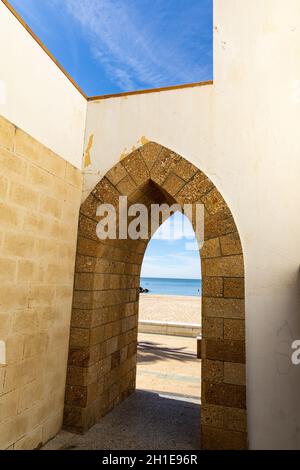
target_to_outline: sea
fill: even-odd
[[[147,295],[155,294],[164,295],[191,296],[201,296],[201,279],[184,279],[162,278],[156,278],[142,277],[140,284],[142,288],[146,288],[150,291]]]

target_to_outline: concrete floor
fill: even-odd
[[[63,431],[42,449],[47,450],[126,450],[176,450],[196,450],[199,446],[200,438],[199,434],[200,408],[198,404],[177,400],[153,393],[138,390],[125,401],[106,416],[96,425],[83,435],[77,435]]]
[[[195,450],[199,448],[200,436],[200,361],[196,359],[196,339],[157,335],[139,334],[137,385],[137,391],[105,417],[84,435],[78,435],[63,431],[42,448],[48,450],[80,449],[123,450],[127,449],[160,450]]]

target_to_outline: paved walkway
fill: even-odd
[[[156,335],[140,334],[139,339],[137,385],[138,390],[120,405],[107,415],[84,435],[78,435],[63,431],[45,446],[44,449],[53,450],[71,449],[75,450],[84,449],[118,450],[131,449],[158,450],[195,450],[199,448],[200,438],[200,361],[196,359],[196,344],[194,339]]]
[[[137,381],[137,389],[142,389],[146,390],[171,394],[184,397],[191,397],[196,400],[200,400],[201,361],[196,359],[196,352],[197,348],[196,339],[183,337],[151,334],[139,334],[138,360]]]

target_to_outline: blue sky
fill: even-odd
[[[186,217],[180,213],[176,213],[161,225],[149,243],[145,255],[142,267],[141,277],[181,278],[186,279],[201,279],[200,259],[198,247],[192,226]]]
[[[212,79],[212,30],[213,18],[212,0],[11,0],[10,2],[59,62],[89,96],[109,93],[203,81]],[[142,276],[147,277],[191,278],[197,279],[201,278],[199,252],[187,249],[187,244],[195,241],[192,228],[188,223],[182,232],[183,215],[175,214],[161,228],[150,242],[143,263]],[[171,230],[170,235],[166,236],[167,230]]]
[[[11,4],[19,13],[62,65],[88,95],[102,94],[202,81],[212,79],[212,0],[11,0]]]

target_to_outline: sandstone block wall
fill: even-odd
[[[0,339],[6,343],[7,365],[0,365],[0,449],[25,449],[36,448],[56,434],[61,428],[63,412],[72,296],[78,220],[82,183],[81,172],[5,119],[0,117],[0,307]]]

